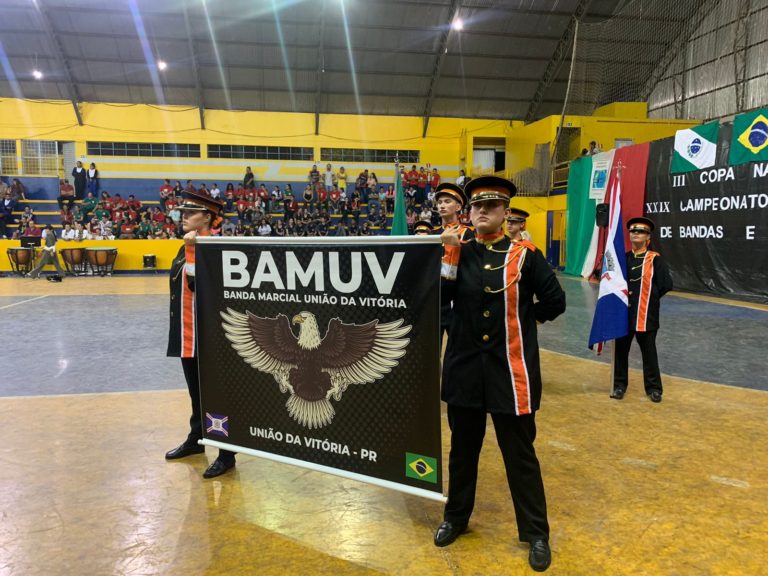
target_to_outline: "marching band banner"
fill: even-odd
[[[676,289],[760,301],[768,301],[768,252],[765,248],[768,234],[768,161],[728,165],[733,125],[729,123],[720,126],[715,165],[709,168],[677,174],[670,174],[673,151],[673,138],[652,142],[647,175],[645,214],[655,222],[654,242],[670,268]]]
[[[443,501],[439,381],[439,293],[441,246],[438,236],[429,237],[313,238],[200,238],[196,250],[196,307],[204,444],[233,450],[363,481],[433,499]]]

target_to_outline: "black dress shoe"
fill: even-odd
[[[166,453],[165,458],[168,460],[173,460],[183,458],[191,455],[204,453],[205,447],[194,442],[187,441],[170,451]]]
[[[625,390],[621,389],[614,389],[611,394],[610,398],[619,400],[623,399],[625,392]]]
[[[213,478],[221,475],[225,473],[229,470],[235,467],[236,462],[234,459],[230,461],[217,458],[205,471],[202,476],[207,479]]]
[[[444,521],[438,528],[435,533],[434,540],[434,544],[439,547],[443,547],[452,543],[466,530],[467,526],[466,524],[461,524]]]
[[[551,563],[551,551],[547,541],[545,540],[536,540],[531,543],[531,548],[529,554],[529,564],[534,571],[541,572],[546,571]]]
[[[660,403],[662,400],[662,395],[660,391],[653,390],[649,395],[652,402],[656,403]]]

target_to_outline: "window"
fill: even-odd
[[[312,161],[314,153],[313,148],[309,147],[257,146],[208,144],[208,158],[234,159],[275,160]]]
[[[0,174],[17,174],[16,155],[16,140],[2,139],[0,142]]]
[[[32,175],[58,175],[59,161],[57,142],[52,141],[22,140],[22,173]]]
[[[118,156],[141,157],[165,157],[188,158],[200,158],[200,144],[148,143],[108,142],[88,142],[87,144],[87,152],[89,156]]]
[[[386,163],[393,163],[397,160],[402,164],[419,164],[420,154],[418,150],[397,150],[375,149],[352,149],[330,148],[321,148],[321,162],[328,162]]]

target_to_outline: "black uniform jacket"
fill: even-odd
[[[629,330],[641,332],[659,330],[659,318],[660,298],[669,291],[673,289],[673,282],[668,268],[659,254],[651,251],[646,251],[635,255],[632,251],[626,252],[629,298]]]
[[[194,319],[193,298],[190,302],[189,294],[194,291],[194,276],[186,276],[185,271],[186,260],[185,255],[185,247],[183,243],[173,261],[170,272],[170,321],[167,356],[174,357],[189,357],[194,356]],[[187,290],[183,290],[183,285],[186,281]],[[189,353],[192,345],[192,354]],[[183,313],[186,306],[186,314]],[[192,338],[191,343],[188,338]]]
[[[565,294],[541,252],[530,242],[512,242],[506,236],[490,247],[476,240],[462,245],[455,280],[444,280],[443,295],[452,301],[453,307],[449,337],[443,366],[442,399],[452,405],[495,412],[521,415],[533,413],[540,405],[542,387],[537,338],[537,322],[551,321],[566,310]]]

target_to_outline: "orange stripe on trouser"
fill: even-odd
[[[647,316],[650,299],[653,275],[653,264],[654,254],[648,253],[645,257],[643,262],[641,286],[640,291],[635,331],[640,332],[646,332]]]
[[[518,286],[516,280],[519,273],[520,263],[525,254],[525,250],[511,250],[507,256],[510,260],[514,258],[515,262],[509,262],[505,270],[505,285],[509,285],[506,291],[507,352],[509,365],[515,389],[516,403],[516,411],[517,415],[529,414],[531,411],[529,393],[529,383],[527,371],[523,358],[522,339],[518,314]]]

